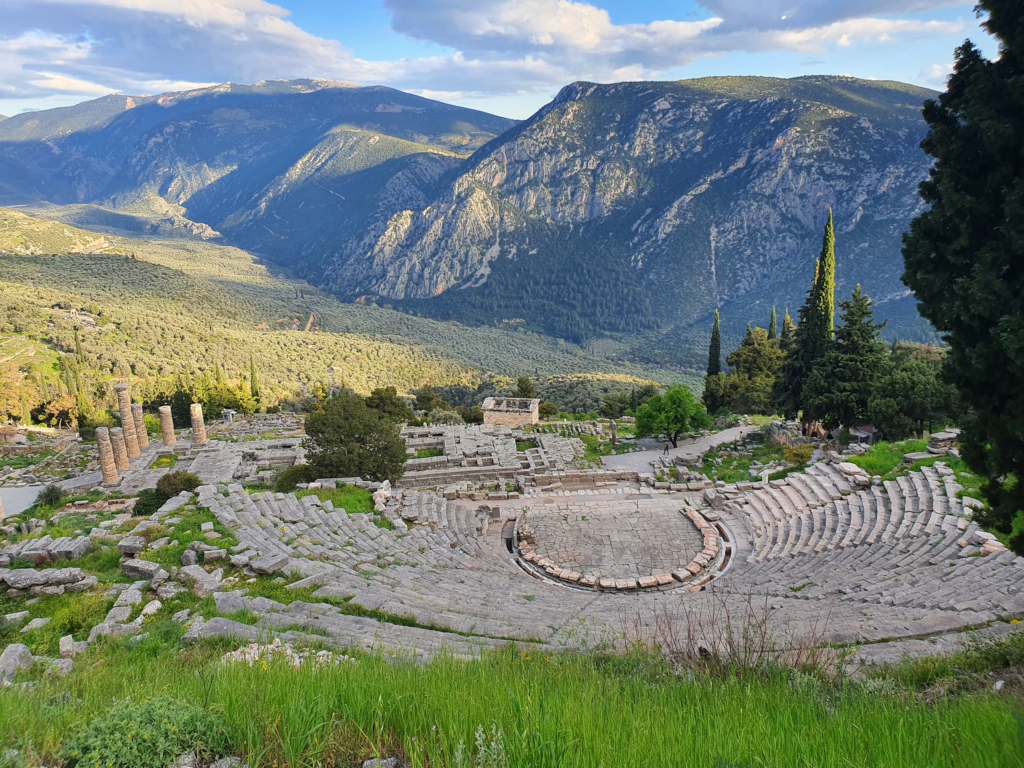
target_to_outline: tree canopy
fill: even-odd
[[[646,403],[636,410],[636,433],[638,437],[657,436],[664,435],[676,448],[680,434],[710,427],[712,423],[703,405],[695,399],[693,393],[685,386],[678,386],[661,395],[655,395]]]
[[[412,420],[414,414],[406,401],[398,396],[396,388],[390,386],[381,388],[375,388],[367,398],[365,402],[368,407],[381,413],[397,423],[408,422]]]
[[[843,324],[835,330],[835,339],[813,370],[804,389],[804,417],[821,421],[828,429],[840,426],[846,429],[868,420],[868,404],[880,380],[888,374],[890,367],[889,352],[884,343],[879,340],[879,333],[884,324],[876,325],[874,321],[873,303],[858,284],[849,300],[840,302]]]
[[[353,393],[341,392],[323,402],[322,406],[314,410],[306,419],[307,445],[307,459],[316,477],[360,477],[364,479],[396,482],[404,472],[406,457],[405,441],[401,438],[398,424],[378,410],[368,407],[363,398]]]
[[[904,239],[905,284],[915,292],[921,312],[947,339],[946,377],[955,385],[969,411],[961,437],[962,456],[973,470],[991,479],[984,491],[993,510],[992,521],[1008,533],[1016,512],[1024,508],[1024,378],[1024,126],[1024,18],[1019,0],[981,0],[977,8],[985,29],[999,41],[999,57],[988,61],[970,40],[955,51],[953,72],[937,101],[927,100],[922,113],[930,129],[921,147],[935,160],[928,178],[918,188],[927,209],[913,221]]]

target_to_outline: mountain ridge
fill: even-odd
[[[836,211],[839,293],[862,282],[901,338],[934,338],[900,281],[899,235],[921,205],[915,189],[929,165],[918,145],[925,131],[919,108],[934,92],[907,84],[813,75],[798,78],[716,77],[668,82],[572,83],[529,119],[518,122],[436,102],[381,86],[357,87],[320,81],[269,81],[248,86],[231,84],[147,98],[130,109],[110,97],[91,107],[94,129],[60,133],[51,126],[46,141],[11,141],[27,124],[0,127],[0,169],[21,168],[0,182],[0,204],[34,189],[47,204],[74,205],[50,213],[82,226],[126,215],[119,223],[137,232],[184,232],[245,247],[285,272],[325,287],[344,300],[384,304],[425,316],[474,324],[517,326],[586,344],[606,340],[642,357],[663,354],[682,366],[696,364],[709,315],[720,308],[727,341],[775,304],[795,312],[810,278],[827,209]]]

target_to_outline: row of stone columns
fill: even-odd
[[[122,427],[113,428],[97,428],[96,433],[103,484],[112,485],[119,482],[118,472],[130,469],[130,459],[138,457],[143,449],[150,445],[145,427],[142,403],[131,403],[129,385],[123,383],[115,385]],[[205,444],[207,440],[201,404],[193,403],[190,407],[190,417],[194,444]],[[176,444],[172,414],[170,406],[160,406],[159,414],[163,446],[172,446]]]

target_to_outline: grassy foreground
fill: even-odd
[[[377,753],[384,757],[402,750],[414,766],[453,766],[460,740],[472,754],[478,726],[498,736],[508,767],[703,766],[714,768],[769,766],[929,766],[1024,766],[1020,707],[991,693],[943,698],[925,704],[913,694],[857,684],[825,684],[808,675],[780,673],[741,679],[677,676],[652,656],[533,657],[511,649],[468,662],[440,657],[425,666],[368,655],[333,667],[292,669],[279,664],[219,664],[220,654],[236,643],[209,643],[179,651],[174,626],[166,622],[148,627],[152,636],[138,643],[108,640],[76,659],[76,672],[64,679],[37,674],[35,686],[0,689],[0,743],[21,750],[29,765],[50,764],[69,740],[83,744],[82,726],[127,697],[138,705],[155,697],[185,700],[220,724],[205,740],[214,752],[239,754],[253,766],[348,766]],[[104,758],[105,767],[162,765],[147,731],[127,722],[117,741],[129,744],[128,733],[153,745],[125,762]]]

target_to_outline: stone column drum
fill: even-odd
[[[134,419],[132,413],[129,385],[122,383],[114,386],[118,401],[121,424],[124,434],[124,441],[127,451],[128,458],[137,458],[140,454],[139,447],[134,427]]]
[[[162,436],[162,441],[164,446],[172,446],[176,444],[176,439],[174,429],[173,419],[170,406],[159,406],[158,412],[160,420]]]
[[[96,433],[101,470],[104,485],[114,485],[119,482],[119,478],[115,463],[113,451],[108,429],[104,427],[96,428]]]
[[[114,458],[114,462],[117,470],[122,471],[129,469],[130,465],[125,440],[125,433],[123,429],[119,428],[110,428],[109,432],[109,436]]]
[[[190,407],[190,412],[192,431],[193,432],[192,439],[193,444],[201,445],[206,443],[207,439],[201,404],[193,403]]]
[[[136,437],[140,450],[147,448],[149,444],[148,436],[145,425],[144,418],[143,407],[141,403],[132,403],[131,409]]]

